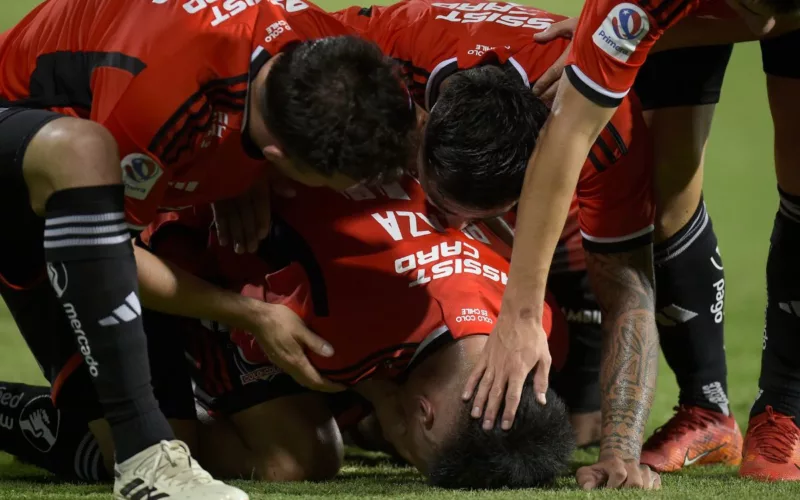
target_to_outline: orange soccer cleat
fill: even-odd
[[[772,406],[767,406],[766,411],[750,419],[745,441],[744,458],[739,472],[739,476],[765,481],[795,481],[800,480],[800,431],[794,421],[794,417],[787,416],[774,412]]]
[[[709,465],[713,464],[726,465],[739,465],[742,454],[742,436],[738,425],[733,417],[698,407],[681,405],[675,409],[676,413],[667,423],[658,429],[644,444],[640,462],[659,472],[673,472],[694,464]]]

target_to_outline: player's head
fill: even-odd
[[[487,218],[505,212],[517,202],[521,191],[527,165],[540,131],[548,115],[548,108],[522,82],[515,69],[513,73],[494,66],[483,66],[460,72],[448,78],[428,118],[418,161],[419,177],[430,201],[445,213],[471,219]]]
[[[441,347],[412,370],[409,378],[400,389],[399,418],[402,423],[384,422],[389,412],[376,407],[386,437],[400,454],[427,476],[433,485],[452,489],[521,488],[547,485],[567,469],[575,445],[565,406],[554,393],[548,392],[546,405],[540,405],[535,399],[531,376],[525,383],[515,422],[509,431],[500,430],[499,422],[491,431],[483,431],[481,420],[470,417],[472,401],[464,402],[461,398],[463,387],[474,363],[481,355],[487,336],[471,336]],[[404,430],[395,434],[385,432],[388,426]]]
[[[413,159],[416,133],[416,114],[407,91],[392,61],[384,56],[375,44],[354,37],[338,36],[296,44],[280,54],[271,65],[266,80],[262,112],[264,124],[274,143],[265,153],[287,176],[306,184],[345,188],[359,182],[374,182],[394,176],[406,168]]]

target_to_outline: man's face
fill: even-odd
[[[427,372],[423,367],[416,369],[410,376],[397,393],[397,398],[389,399],[375,405],[375,412],[380,424],[385,438],[403,458],[416,467],[421,473],[426,474],[440,447],[449,439],[465,409],[461,394],[468,371],[480,355],[488,337],[481,335],[468,337],[441,348],[451,350],[449,355],[457,351],[458,356],[434,356],[422,363],[438,363],[459,358],[459,366],[447,366],[445,371],[451,375],[444,379],[430,380],[421,375]]]
[[[283,176],[310,187],[327,187],[339,191],[343,191],[357,184],[359,182],[338,172],[330,176],[326,176],[310,168],[294,162],[288,157],[281,154],[270,154],[265,152],[267,158],[280,172]]]

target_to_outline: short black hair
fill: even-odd
[[[535,399],[531,374],[524,385],[520,403],[513,426],[509,431],[501,430],[499,418],[493,429],[486,431],[482,429],[482,420],[470,417],[471,402],[465,403],[449,440],[441,446],[429,470],[429,480],[432,485],[452,489],[480,489],[525,488],[549,486],[568,469],[575,446],[575,441],[564,403],[549,389],[546,395],[547,405],[540,405]]]
[[[326,176],[341,173],[359,181],[379,181],[398,175],[415,158],[416,114],[406,87],[393,61],[383,55],[379,48],[372,43],[353,36],[337,36],[299,43],[285,50],[271,68],[266,84],[265,115],[267,126],[289,157]]]
[[[514,203],[519,199],[529,158],[532,153],[541,129],[549,113],[547,106],[531,92],[515,69],[503,70],[496,66],[487,65],[459,72],[449,78],[431,112],[425,129],[423,156],[425,175],[442,196],[466,207],[489,210]]]

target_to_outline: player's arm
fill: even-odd
[[[564,76],[550,117],[541,134],[533,155],[529,162],[519,206],[509,280],[505,291],[500,317],[482,356],[468,382],[464,397],[469,398],[476,389],[475,406],[480,409],[486,408],[483,416],[487,427],[493,425],[501,400],[505,397],[504,427],[510,427],[513,421],[522,384],[530,371],[535,368],[534,388],[541,403],[547,390],[550,357],[547,351],[545,333],[541,323],[546,284],[553,253],[563,228],[582,166],[595,139],[613,114],[615,108],[605,108],[594,103],[582,95]]]
[[[638,466],[644,431],[654,396],[658,359],[658,339],[654,314],[654,276],[652,246],[648,244],[628,252],[612,253],[587,252],[587,268],[595,295],[602,311],[603,319],[603,333],[601,372],[602,430],[600,459],[615,457]],[[612,484],[609,477],[609,486],[619,486]]]
[[[697,17],[691,17],[683,20],[674,27],[667,31],[653,48],[652,52],[661,52],[667,50],[696,46],[719,45],[752,41],[762,38],[772,38],[795,30],[800,29],[800,19],[793,17],[787,17],[777,18],[775,26],[765,37],[759,37],[743,19],[738,17],[729,19],[709,19]]]

